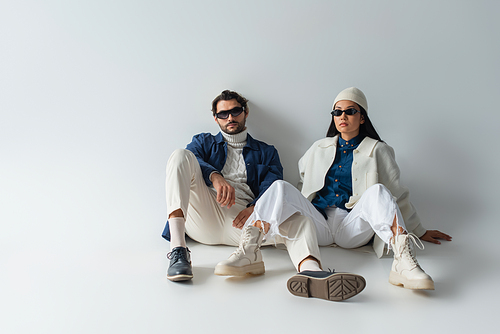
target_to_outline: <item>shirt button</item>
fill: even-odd
[[[345,149],[343,152],[344,153],[346,153]]]
[[[356,193],[353,195],[358,196],[358,194]]]
[[[354,150],[354,153],[358,153],[359,152],[356,148],[356,150]]]
[[[338,182],[338,179],[335,179],[335,182]]]
[[[354,162],[355,166],[357,163],[358,162]]]
[[[339,197],[338,193],[337,195],[336,193],[336,197]]]
[[[347,141],[345,144],[349,144]]]
[[[357,181],[357,178],[354,178],[354,181]]]
[[[339,168],[343,167],[339,165]]]

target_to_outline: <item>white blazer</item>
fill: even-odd
[[[401,211],[407,230],[420,237],[427,231],[422,225],[414,207],[409,200],[409,190],[400,184],[400,171],[395,159],[394,151],[388,144],[366,137],[353,152],[352,175],[352,187],[353,193],[346,204],[346,208],[353,208],[364,192],[371,186],[377,183],[381,183],[388,188],[394,197]],[[338,135],[334,137],[328,137],[317,141],[310,147],[298,162],[300,177],[298,188],[307,199],[312,201],[318,191],[324,187],[325,178],[335,158],[338,139]],[[379,259],[383,254],[385,243],[375,235],[373,247]]]

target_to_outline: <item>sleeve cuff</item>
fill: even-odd
[[[425,234],[427,230],[420,224],[414,229],[413,229],[412,233],[414,233],[418,238],[419,236],[419,238]]]

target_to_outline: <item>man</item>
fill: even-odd
[[[196,134],[186,148],[174,151],[168,161],[166,171],[166,196],[168,215],[168,221],[162,236],[170,241],[171,252],[167,255],[171,261],[166,277],[172,281],[190,280],[193,276],[189,253],[185,241],[185,233],[198,242],[214,245],[218,244],[237,245],[242,231],[232,226],[234,220],[245,220],[253,211],[253,206],[266,189],[276,180],[282,179],[283,171],[277,151],[274,147],[254,139],[247,134],[246,121],[249,114],[247,100],[236,92],[225,90],[212,101],[213,118],[222,131],[215,135],[207,133]]]
[[[283,171],[277,151],[274,147],[254,139],[247,133],[246,120],[249,114],[248,100],[233,91],[225,90],[212,101],[212,111],[215,122],[219,125],[221,132],[214,136],[208,133],[202,133],[194,136],[192,142],[184,149],[175,150],[167,162],[166,175],[166,196],[168,215],[168,221],[162,236],[170,241],[171,252],[166,256],[171,260],[166,277],[172,281],[181,281],[190,280],[193,276],[189,250],[186,246],[185,234],[189,235],[193,240],[210,245],[220,244],[240,246],[228,261],[218,264],[215,273],[219,275],[230,275],[261,274],[265,271],[260,248],[263,237],[262,229],[267,227],[260,225],[258,221],[241,231],[242,226],[252,214],[256,203],[272,183],[283,178]],[[294,215],[280,226],[276,242],[285,244],[297,269],[315,270],[320,272],[320,256],[315,228],[310,219],[299,215]],[[316,278],[320,285],[328,284],[328,277]]]

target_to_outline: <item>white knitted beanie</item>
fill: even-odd
[[[353,87],[352,87],[345,89],[338,94],[334,101],[332,110],[333,109],[335,108],[335,105],[338,101],[345,100],[351,101],[356,103],[365,109],[365,111],[369,111],[368,110],[367,100],[363,92],[357,88]]]

